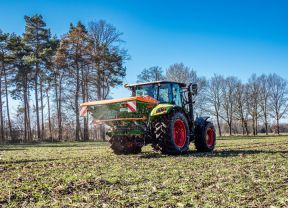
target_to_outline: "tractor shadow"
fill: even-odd
[[[188,153],[181,155],[162,155],[161,153],[157,152],[145,152],[140,155],[139,158],[144,159],[149,159],[167,157],[221,157],[219,158],[224,157],[222,158],[229,157],[233,157],[242,156],[242,157],[246,155],[265,154],[279,154],[283,157],[288,158],[288,150],[244,150],[240,149],[242,150],[218,150],[211,152],[206,153],[189,150]]]
[[[255,140],[253,139],[258,140],[265,139],[278,138],[282,136],[287,136],[283,134],[284,135],[275,135],[269,134],[271,135],[255,135],[257,136],[249,135],[244,135],[246,136],[241,135],[227,136],[217,137],[217,140],[225,141],[232,140],[240,140],[238,139],[245,140]]]
[[[246,150],[240,149],[242,150],[217,150],[212,152],[206,153],[202,153],[194,151],[189,151],[186,155],[182,155],[185,157],[189,156],[196,157],[233,157],[249,155],[262,154],[279,154],[283,155],[284,154],[288,154],[288,151],[274,150]],[[288,158],[288,155],[287,156]]]
[[[142,152],[139,156],[139,158],[143,159],[147,159],[160,158],[165,157],[168,155],[164,155],[158,152]]]

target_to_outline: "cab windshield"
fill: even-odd
[[[144,85],[142,86],[137,86],[135,90],[135,95],[138,96],[149,96],[154,98],[157,99],[157,90],[158,86],[152,85]]]
[[[168,84],[155,85],[144,85],[136,86],[132,91],[133,96],[148,96],[152,97],[157,100],[161,102],[159,103],[171,103],[172,99],[171,89],[171,85],[167,83]]]

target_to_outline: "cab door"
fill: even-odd
[[[172,84],[172,102],[176,105],[182,107],[183,107],[182,97],[183,95],[183,91],[181,87],[177,84]]]

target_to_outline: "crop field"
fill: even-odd
[[[12,145],[0,146],[0,207],[288,207],[288,136],[272,137],[228,137],[217,141],[216,150],[212,153],[197,153],[191,143],[189,154],[181,156],[166,156],[154,151],[148,146],[144,148],[142,154],[132,155],[114,155],[110,149],[108,143],[102,142],[84,142],[26,145]]]

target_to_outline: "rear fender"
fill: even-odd
[[[195,121],[195,126],[197,127],[201,127],[205,126],[207,121],[210,117],[206,116],[204,117],[197,117]]]

